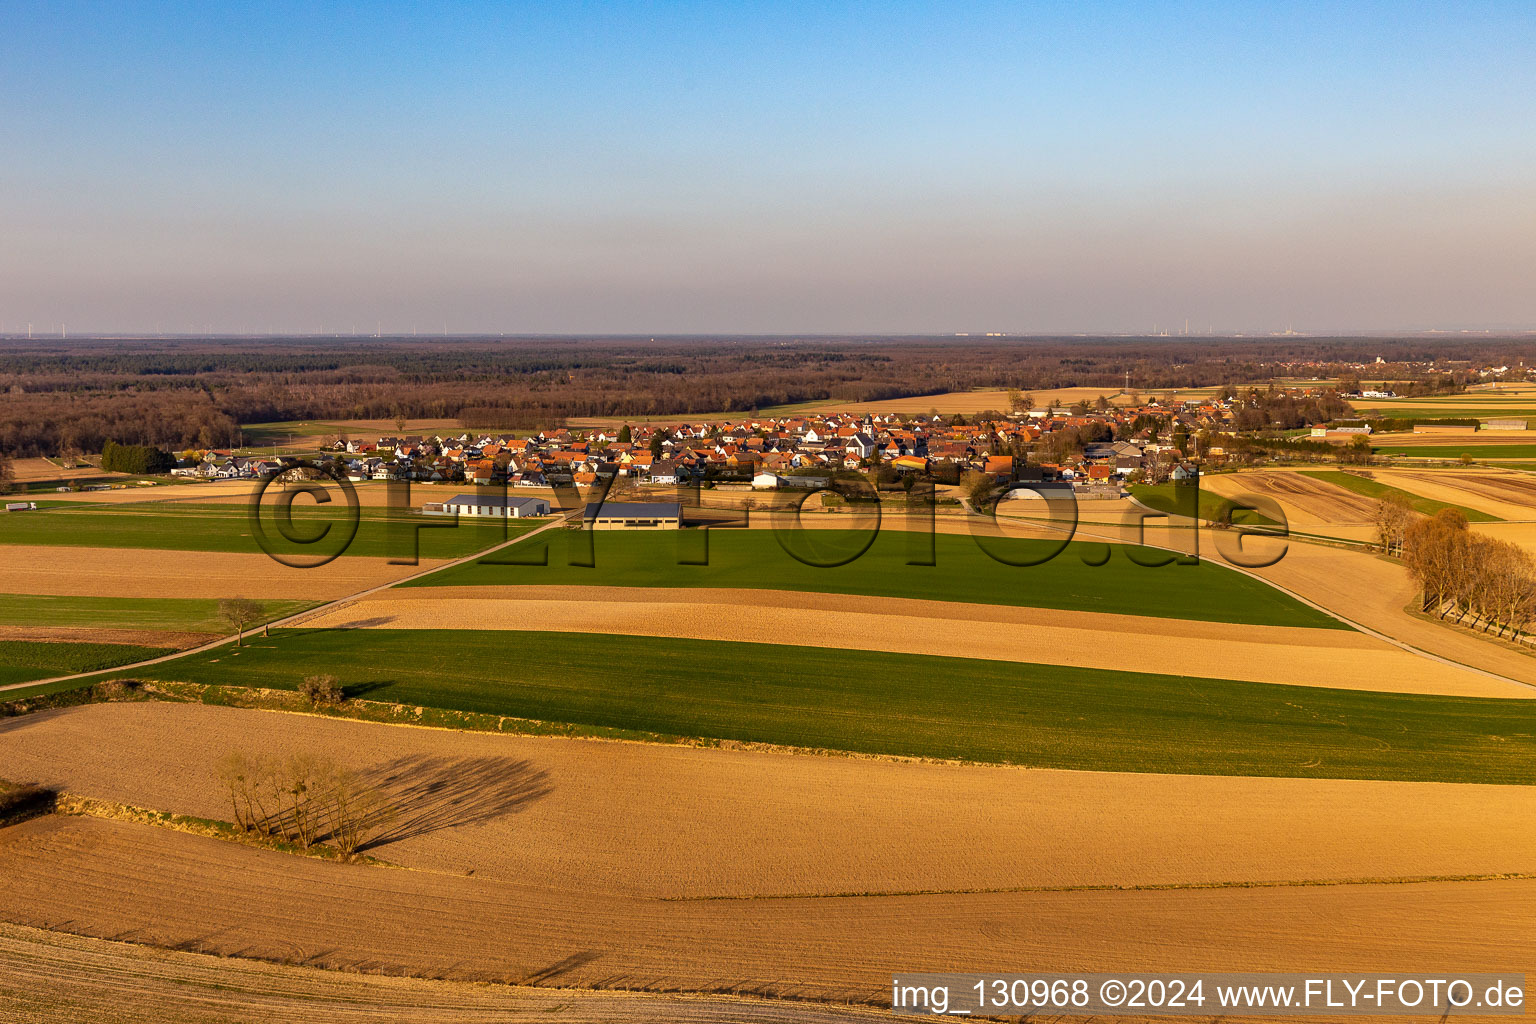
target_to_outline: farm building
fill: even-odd
[[[614,502],[588,503],[584,511],[583,524],[594,530],[658,529],[679,529],[681,525],[681,505],[676,503]]]
[[[1497,418],[1483,421],[1483,429],[1488,430],[1526,430],[1529,422],[1523,418]]]
[[[550,503],[543,498],[512,497],[502,494],[481,494],[465,493],[439,504],[429,504],[423,507],[423,512],[430,513],[511,518],[521,518],[546,515],[550,513]]]
[[[1311,428],[1310,434],[1311,438],[1322,438],[1332,440],[1344,439],[1348,440],[1358,437],[1369,436],[1372,432],[1371,426],[1320,426]]]

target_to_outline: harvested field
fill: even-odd
[[[64,469],[43,457],[16,459],[12,461],[13,479],[17,484],[27,484],[50,480],[65,480],[86,478],[117,479],[127,478],[125,474],[117,473],[106,473],[94,466],[80,466],[70,469]]]
[[[11,640],[74,642],[90,642],[103,644],[142,645],[186,649],[209,642],[210,634],[206,632],[170,631],[74,626],[21,626],[0,624],[0,641]]]
[[[314,569],[286,567],[262,553],[166,551],[157,549],[38,545],[7,545],[2,550],[6,565],[0,577],[0,590],[16,594],[175,598],[220,598],[238,595],[256,599],[335,599],[407,576],[441,562],[423,559],[419,567],[389,565],[384,558],[341,557]]]
[[[232,816],[215,765],[230,750],[273,755],[320,751],[363,773],[402,807],[400,822],[368,853],[404,866],[556,891],[673,899],[1282,881],[1323,881],[1536,872],[1536,849],[1528,841],[1536,787],[1045,771],[590,740],[452,732],[210,706],[149,702],[84,706],[0,722],[0,775],[128,804],[209,818]]]
[[[1374,501],[1317,479],[1293,472],[1242,472],[1231,474],[1214,474],[1201,478],[1201,487],[1224,497],[1233,498],[1256,494],[1276,500],[1281,506],[1291,525],[1303,529],[1313,526],[1370,523],[1375,505]]]
[[[1228,970],[1431,971],[1525,971],[1536,940],[1536,881],[1521,880],[1125,891],[1091,890],[780,899],[660,901],[592,892],[559,891],[480,877],[338,865],[125,823],[53,817],[36,819],[0,832],[0,918],[13,923],[205,952],[360,971],[520,984],[720,992],[885,1004],[892,971],[922,964],[958,971],[1038,964],[1061,970]]]
[[[879,597],[746,590],[523,586],[402,588],[346,605],[304,620],[306,628],[453,629],[472,622],[479,628],[676,637],[724,641],[751,639],[807,646],[977,658],[1357,689],[1499,697],[1536,697],[1536,689],[1515,688],[1479,674],[1444,666],[1354,631],[1229,624],[1140,616]]]
[[[53,496],[62,501],[89,504],[140,504],[151,505],[173,502],[244,505],[250,501],[259,484],[249,480],[224,480],[199,483],[175,483],[146,487],[132,486],[104,491],[84,491]],[[466,486],[462,484],[412,483],[411,496],[413,504],[419,506],[423,501],[440,500],[462,492]],[[382,507],[386,506],[387,488],[383,482],[360,482],[352,485],[361,507]],[[337,486],[333,481],[323,481],[335,495]],[[531,496],[546,496],[547,492],[533,491]],[[275,485],[271,493],[280,493],[280,485]],[[299,498],[299,508],[310,499]]]
[[[1530,445],[1536,442],[1536,430],[1480,430],[1468,433],[1430,432],[1432,433],[1397,432],[1372,435],[1372,445],[1390,448],[1404,446],[1421,447],[1444,446],[1452,448],[1479,447],[1495,447],[1503,445]]]
[[[1383,481],[1424,497],[1468,506],[1505,520],[1516,521],[1536,521],[1536,475],[1508,471],[1440,470],[1381,470],[1378,475]]]
[[[878,1009],[749,998],[499,986],[319,970],[302,966],[168,950],[0,923],[0,1021],[25,1021],[29,1024],[102,1024],[121,1021],[124,1005],[131,1000],[135,1024],[227,1024],[258,1020],[271,1024],[310,1024],[319,1019],[344,1024],[387,1020],[395,1024],[533,1024],[557,1019],[564,1024],[686,1024],[727,1021],[743,1024],[839,1024],[890,1020],[887,1013]]]
[[[872,412],[892,412],[913,415],[925,414],[935,409],[942,414],[951,415],[958,413],[967,415],[990,410],[1009,412],[1009,390],[997,389],[948,393],[864,402],[838,402],[818,403],[805,407],[805,414],[840,412],[861,413]],[[1132,405],[1134,401],[1118,387],[1074,387],[1040,390],[1020,389],[1034,399],[1033,408],[1045,408],[1053,402],[1059,407],[1065,409],[1078,402],[1094,403],[1101,395],[1115,405]],[[1178,390],[1179,397],[1192,399],[1213,393],[1214,389]],[[1139,391],[1142,400],[1170,393],[1163,391]]]

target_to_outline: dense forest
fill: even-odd
[[[769,406],[822,399],[869,400],[977,388],[1119,387],[1126,379],[1143,391],[1195,386],[1250,384],[1290,376],[1354,376],[1406,381],[1465,382],[1470,366],[1536,362],[1536,342],[1522,340],[1082,338],[559,338],[499,339],[227,339],[8,341],[0,357],[0,451],[16,455],[54,454],[66,447],[99,452],[107,441],[169,448],[239,444],[240,424],[290,420],[426,418],[454,419],[468,428],[546,426],[579,417],[738,413]],[[1380,355],[1391,361],[1364,369]]]

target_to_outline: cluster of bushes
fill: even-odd
[[[102,447],[102,470],[109,472],[119,472],[139,475],[165,473],[176,467],[176,460],[171,454],[151,445],[121,445],[108,439]]]
[[[254,757],[235,751],[222,761],[217,772],[231,802],[234,823],[241,831],[261,837],[288,841],[306,850],[323,841],[347,856],[356,852],[394,820],[394,811],[383,794],[363,781],[355,772],[343,769],[330,760],[300,753],[284,759]]]

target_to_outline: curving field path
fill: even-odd
[[[559,587],[525,585],[514,587],[451,587],[394,589],[305,618],[305,626],[322,628],[455,629],[471,623],[478,629],[533,630],[765,642],[804,646],[975,658],[1343,688],[1472,696],[1536,697],[1536,689],[1512,686],[1481,674],[1439,664],[1361,633],[1342,630],[1248,625],[1024,607],[816,593],[705,588]]]

